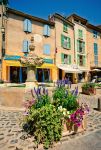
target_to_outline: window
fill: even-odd
[[[43,53],[47,55],[50,55],[50,44],[45,44],[44,47]]]
[[[97,43],[94,43],[94,55],[98,55],[98,47]]]
[[[63,31],[66,32],[68,31],[68,25],[65,23],[63,23]]]
[[[98,65],[98,47],[97,43],[94,43],[94,64],[97,65]]]
[[[36,78],[38,82],[49,82],[51,79],[51,72],[50,74],[51,70],[47,68],[48,69],[43,69],[37,68],[36,71]]]
[[[94,30],[93,33],[93,37],[96,38],[97,38],[98,33],[96,33],[98,32]]]
[[[71,47],[71,42],[70,38],[63,35],[61,35],[61,45],[63,48],[70,49]]]
[[[98,55],[94,55],[94,64],[97,65],[98,65]]]
[[[30,20],[29,19],[25,19],[24,22],[23,27],[24,25],[24,32],[31,33],[32,31],[32,24]]]
[[[81,40],[83,37],[83,31],[79,29],[78,32],[78,36]]]
[[[25,53],[30,51],[29,48],[29,41],[25,40],[23,42],[23,47],[22,52],[24,52]]]
[[[85,60],[86,62],[85,56],[81,55],[77,55],[77,61],[79,66],[85,66]]]
[[[78,40],[77,41],[77,51],[80,53],[84,53],[85,51],[85,42]]]
[[[66,55],[68,54],[61,53],[61,60],[62,64],[66,64],[70,65],[71,63],[71,55]]]
[[[50,35],[50,32],[51,30],[49,25],[44,25],[43,35],[47,37],[51,36]]]

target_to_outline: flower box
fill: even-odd
[[[96,88],[89,87],[91,88],[86,89],[82,87],[82,93],[85,94],[89,95],[93,94],[96,95]]]
[[[78,127],[74,125],[70,125],[72,126],[69,128],[68,128],[66,123],[64,123],[64,126],[62,136],[63,137],[70,135],[74,133],[77,133],[85,131],[87,128],[87,118],[86,113],[83,117],[82,124]]]

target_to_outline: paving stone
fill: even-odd
[[[0,136],[0,141],[4,139],[4,136],[2,136],[1,138]]]
[[[18,143],[18,139],[13,139],[15,140],[12,140],[11,139],[10,144],[13,144]]]

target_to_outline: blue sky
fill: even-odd
[[[31,14],[31,15],[46,19],[47,19],[49,14],[52,14],[56,12],[61,14],[65,16],[68,16],[72,14],[73,13],[75,13],[81,16],[82,17],[86,18],[91,23],[95,25],[97,25],[101,24],[101,0],[9,0],[9,6],[12,8],[16,8],[14,9],[20,10],[27,13]]]

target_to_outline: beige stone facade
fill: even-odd
[[[67,18],[62,16],[59,14],[55,14],[49,20],[49,21],[36,17],[26,14],[22,12],[11,9],[7,9],[7,17],[4,17],[3,22],[4,20],[5,34],[5,44],[4,42],[5,50],[5,58],[1,57],[2,51],[2,35],[0,31],[0,62],[2,58],[2,69],[0,67],[0,71],[2,70],[2,73],[0,73],[0,78],[1,78],[5,81],[12,82],[10,81],[12,74],[12,70],[15,67],[19,74],[21,68],[25,68],[24,67],[19,61],[19,57],[24,55],[26,54],[23,50],[23,41],[26,40],[30,42],[31,37],[34,37],[35,53],[46,60],[45,64],[40,67],[37,67],[37,71],[38,69],[40,75],[40,71],[45,71],[39,76],[43,76],[43,74],[46,74],[42,80],[43,80],[49,76],[49,81],[55,81],[58,79],[62,79],[64,78],[66,73],[71,77],[72,83],[77,83],[79,78],[83,75],[83,81],[87,81],[88,79],[88,74],[92,69],[97,68],[101,69],[101,53],[100,49],[101,45],[101,29],[88,23],[88,21],[87,20],[76,15],[72,15]],[[79,67],[79,68],[83,73],[82,75],[78,73],[69,72],[69,71],[65,72],[63,68],[62,71],[59,67],[59,65],[64,65],[68,67],[74,65],[74,64]],[[24,29],[24,23],[25,19],[27,19],[31,21],[32,31],[30,32],[25,32]],[[94,44],[95,42],[98,46],[98,63],[96,66],[94,63]],[[47,25],[50,30],[50,35],[48,36],[43,35],[45,25]],[[78,39],[83,45],[84,43],[84,51],[78,51]],[[46,48],[46,53],[44,53],[44,46],[46,45],[50,45],[50,53],[48,54]],[[81,39],[78,36],[78,30],[82,31],[83,35]],[[94,30],[97,31],[97,38],[94,38],[93,33]],[[0,21],[0,28],[1,30],[2,21],[1,16]],[[82,58],[84,62],[80,63]],[[24,78],[21,75],[20,73],[20,78]],[[0,7],[0,14],[1,12],[1,5]],[[80,59],[78,64],[78,58]],[[61,44],[65,44],[65,47],[63,45]],[[70,48],[66,47],[68,45],[69,47]],[[66,29],[64,32],[64,28]]]

